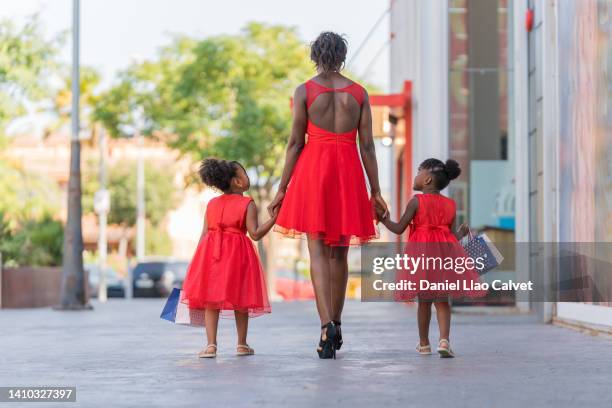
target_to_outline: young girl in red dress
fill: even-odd
[[[200,177],[205,184],[223,192],[223,194],[211,200],[207,206],[203,231],[196,251],[190,264],[183,286],[183,301],[191,309],[205,309],[205,325],[208,345],[199,353],[199,358],[216,358],[217,342],[217,330],[220,311],[232,311],[235,318],[238,336],[237,355],[242,356],[251,355],[255,352],[247,343],[248,319],[271,311],[262,267],[251,241],[246,234],[256,241],[260,240],[274,225],[276,214],[262,225],[258,225],[257,207],[251,198],[242,194],[249,189],[250,183],[246,170],[237,162],[208,158],[203,161],[199,170]]]
[[[422,193],[414,196],[408,203],[406,209],[399,222],[392,222],[388,216],[380,220],[392,233],[401,234],[410,226],[408,242],[405,252],[412,256],[426,256],[433,260],[438,258],[453,261],[463,261],[450,264],[462,266],[449,270],[439,264],[436,266],[421,267],[411,273],[406,271],[398,271],[398,279],[414,283],[414,288],[397,293],[396,300],[418,300],[418,325],[420,341],[415,348],[422,355],[431,354],[431,346],[429,340],[429,331],[432,303],[435,304],[440,335],[437,350],[441,357],[455,357],[449,342],[451,312],[448,298],[479,297],[486,295],[486,290],[472,289],[479,280],[479,276],[474,267],[465,267],[466,254],[458,241],[468,233],[469,229],[466,223],[455,229],[456,202],[450,198],[441,195],[440,191],[447,187],[452,180],[458,177],[461,171],[457,162],[453,160],[442,161],[431,158],[421,163],[413,183],[413,189]],[[434,286],[421,286],[423,281]],[[431,265],[436,265],[432,260]]]

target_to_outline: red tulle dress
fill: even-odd
[[[418,208],[410,226],[409,237],[405,249],[405,254],[411,257],[422,259],[420,266],[416,268],[412,268],[415,273],[411,273],[404,269],[397,271],[396,277],[397,281],[405,280],[414,283],[414,289],[408,289],[396,292],[396,299],[402,301],[417,300],[448,300],[448,298],[477,298],[487,295],[487,290],[481,289],[478,285],[481,281],[475,266],[466,261],[467,254],[451,230],[456,211],[456,204],[454,200],[439,194],[417,194]],[[436,284],[442,283],[455,284],[457,288],[421,287],[422,280]]]
[[[357,128],[343,133],[337,133],[318,127],[308,119],[306,144],[297,161],[278,216],[274,230],[288,237],[299,237],[305,235],[310,238],[319,239],[332,246],[345,246],[362,244],[378,236],[375,226],[373,208],[366,185],[364,174],[357,147]],[[320,94],[328,92],[345,92],[351,94],[360,106],[364,103],[365,91],[357,82],[342,88],[329,88],[310,80],[305,83],[308,109]]]
[[[254,317],[271,311],[263,269],[252,242],[246,235],[246,218],[247,208],[252,199],[238,194],[224,194],[213,199],[208,203],[206,211],[207,232],[202,238],[190,263],[183,286],[181,302],[186,303],[190,309],[218,309],[222,311],[232,311],[236,310],[248,312],[249,316]],[[225,316],[230,316],[230,313],[221,313]]]

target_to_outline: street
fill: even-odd
[[[437,355],[420,356],[413,350],[417,340],[415,309],[401,304],[348,302],[343,323],[345,344],[336,361],[319,360],[315,352],[318,331],[314,304],[308,302],[274,303],[272,314],[252,320],[249,343],[256,349],[256,356],[234,357],[235,335],[232,319],[220,322],[219,354],[216,360],[197,359],[196,354],[204,343],[202,329],[174,325],[158,318],[163,301],[159,299],[111,300],[105,304],[94,302],[93,312],[60,312],[49,309],[0,310],[0,325],[3,329],[0,362],[0,386],[77,386],[77,406],[228,406],[233,407],[256,406],[352,406],[472,406],[515,407],[612,406],[609,390],[612,361],[612,340],[601,336],[594,337],[568,329],[538,323],[527,315],[453,315],[452,344],[458,358],[441,360]],[[432,321],[432,342],[437,339],[436,327]]]

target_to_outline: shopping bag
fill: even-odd
[[[478,257],[481,261],[476,263],[476,269],[479,275],[482,275],[500,265],[504,258],[497,248],[485,233],[482,233],[474,236],[470,229],[468,241],[463,245],[467,255],[475,261]],[[482,265],[482,269],[478,267]]]
[[[161,318],[175,323],[175,324],[199,327],[204,327],[204,310],[198,309],[190,309],[186,303],[180,302],[184,297],[183,291],[174,287],[164,307],[160,316]]]
[[[180,295],[180,290],[174,287],[168,298],[161,313],[160,318],[173,322],[175,321],[175,317]]]

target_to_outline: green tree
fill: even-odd
[[[57,213],[60,193],[55,183],[39,175],[31,173],[18,164],[6,159],[0,161],[0,211],[5,221],[11,228],[27,220],[39,220],[49,215]]]
[[[9,266],[19,266],[23,265],[34,266],[58,266],[62,263],[63,241],[63,227],[61,222],[53,219],[48,214],[39,219],[29,219],[21,220],[12,226],[8,222],[5,216],[0,211],[0,249],[3,264]]]
[[[97,91],[101,81],[101,77],[98,71],[90,67],[82,67],[80,69],[80,84],[79,88],[81,117],[82,123],[88,127],[91,134],[90,140],[92,144],[95,140],[96,126],[95,117],[92,115],[99,98]],[[47,129],[48,133],[70,124],[71,116],[72,88],[72,78],[69,67],[63,67],[63,71],[68,71],[62,75],[61,84],[55,91],[52,101],[51,110],[58,119]]]
[[[63,40],[63,34],[50,39],[45,38],[38,16],[32,16],[22,25],[18,25],[9,20],[0,20],[0,139],[4,139],[6,126],[14,119],[27,113],[27,102],[39,101],[49,94],[50,79],[58,66],[56,59],[59,48]],[[7,141],[0,140],[0,146]]]
[[[126,226],[133,226],[136,222],[137,211],[136,202],[136,163],[124,163],[110,170],[108,187],[111,195],[111,209],[108,216],[108,222]],[[147,220],[155,226],[159,225],[167,214],[176,204],[176,192],[173,182],[173,173],[164,171],[148,163],[145,167],[145,204]]]
[[[284,147],[290,131],[291,120],[290,97],[295,86],[312,74],[312,65],[309,61],[307,48],[293,28],[250,23],[237,35],[216,36],[199,41],[182,37],[161,50],[157,59],[134,65],[121,75],[119,82],[101,97],[94,114],[114,136],[121,136],[123,129],[133,123],[135,106],[141,107],[144,115],[143,129],[146,134],[166,141],[168,145],[197,160],[212,155],[239,161],[255,175],[252,194],[260,205],[270,197],[271,190],[280,176]]]

